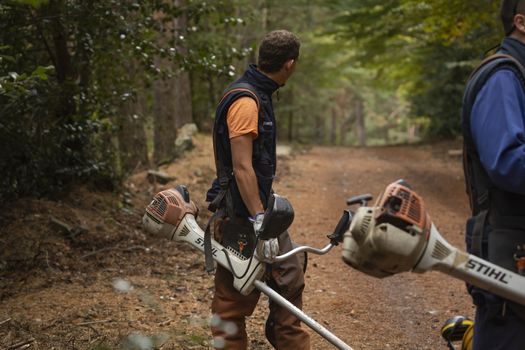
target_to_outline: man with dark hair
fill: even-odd
[[[464,169],[473,217],[467,223],[467,247],[469,251],[507,269],[523,274],[522,266],[525,256],[525,68],[525,0],[503,0],[501,4],[501,17],[505,34],[498,53],[486,59],[472,74],[466,89],[463,102],[462,123],[464,142]],[[525,349],[525,306],[511,302],[479,288],[468,286],[476,308],[473,349],[478,350],[518,350]]]
[[[299,56],[300,41],[293,33],[283,30],[277,30],[266,34],[261,42],[258,57],[258,66],[252,64],[243,75],[226,89],[216,111],[213,137],[217,177],[207,195],[207,200],[210,204],[209,209],[215,212],[209,225],[215,228],[214,237],[225,245],[234,249],[248,258],[255,253],[259,260],[267,263],[267,284],[297,307],[302,308],[302,294],[304,287],[304,275],[299,259],[295,256],[281,263],[271,263],[274,257],[291,249],[291,240],[287,232],[275,239],[255,241],[255,232],[260,228],[272,189],[272,184],[276,169],[276,125],[271,96],[278,88],[283,86],[293,73]],[[215,277],[215,292],[212,304],[212,330],[215,348],[232,349],[247,349],[248,343],[244,319],[252,314],[260,296],[256,290],[246,297],[234,289],[232,273],[218,265]],[[281,350],[310,350],[309,334],[300,326],[300,320],[282,307],[270,302],[270,312],[266,325],[266,336],[274,348]]]
[[[300,43],[296,37],[289,32],[281,30],[279,30],[268,33],[262,41],[259,49],[258,66],[260,70],[266,73],[274,73],[278,71],[282,68],[283,63],[290,59],[297,59],[299,55]]]

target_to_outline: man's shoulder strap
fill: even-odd
[[[525,84],[525,67],[516,59],[510,55],[498,53],[488,57],[480,63],[476,69],[472,72],[469,78],[469,81],[475,77],[482,74],[478,74],[485,72],[489,73],[495,70],[494,69],[509,65],[517,68],[519,75],[520,80]]]
[[[230,85],[224,90],[222,98],[220,102],[221,103],[229,96],[234,93],[240,93],[244,92],[247,93],[252,96],[255,100],[257,104],[258,109],[260,109],[260,98],[256,90],[251,84],[244,82],[237,82]]]
[[[525,69],[520,62],[510,55],[498,53],[490,56],[480,63],[477,67],[471,74],[469,78],[463,99],[463,109],[462,114],[464,131],[469,135],[470,125],[470,113],[478,93],[492,75],[500,69],[507,68],[511,68],[517,75],[524,88],[525,88]]]

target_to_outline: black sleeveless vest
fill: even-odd
[[[246,218],[250,215],[241,197],[233,172],[231,150],[228,127],[226,119],[228,111],[233,102],[241,97],[247,96],[255,99],[259,107],[258,126],[258,136],[253,142],[253,150],[252,163],[256,175],[262,204],[266,208],[271,191],[276,169],[276,124],[271,95],[280,87],[277,83],[259,71],[255,65],[250,65],[249,69],[236,81],[225,90],[223,97],[216,110],[213,132],[213,141],[217,176],[207,194],[206,201],[210,202],[210,210],[214,211],[220,208],[227,208],[228,215]]]
[[[482,165],[471,134],[471,113],[477,95],[484,85],[493,74],[502,69],[511,69],[521,81],[525,89],[525,77],[521,67],[525,62],[525,47],[514,39],[505,38],[497,55],[488,59],[475,70],[470,78],[463,98],[462,119],[462,129],[464,140],[464,157],[463,161],[466,183],[473,216],[477,215],[484,211],[488,211],[488,221],[493,228],[525,229],[525,196],[505,191],[499,188],[492,183]],[[507,57],[502,55],[512,56]]]

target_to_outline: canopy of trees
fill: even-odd
[[[245,23],[236,15],[236,7],[230,2],[182,1],[128,1],[34,0],[30,1],[4,1],[0,6],[0,157],[2,196],[12,197],[24,194],[48,194],[74,180],[88,180],[111,186],[120,176],[149,163],[146,132],[153,128],[154,137],[153,158],[157,163],[173,158],[173,142],[178,127],[193,119],[190,74],[194,77],[199,92],[213,92],[208,107],[217,94],[213,85],[213,79],[229,79],[236,74],[232,63],[253,51],[249,48],[242,48],[234,39],[234,28]],[[195,103],[205,99],[196,93]],[[203,84],[198,82],[209,76],[214,76]],[[154,122],[149,116],[156,115]]]
[[[499,1],[489,0],[475,2],[435,0],[429,1],[399,0],[385,1],[332,1],[333,7],[342,13],[336,20],[334,31],[341,40],[346,43],[353,52],[354,63],[376,72],[375,79],[395,90],[410,106],[409,116],[420,119],[426,127],[426,132],[432,135],[449,137],[457,134],[459,130],[459,110],[464,86],[471,70],[483,58],[484,53],[500,43],[503,32],[499,17]]]
[[[470,71],[490,48],[500,43],[502,32],[498,17],[499,1],[409,0],[279,0],[152,0],[144,1],[122,0],[5,0],[0,5],[0,166],[2,170],[0,200],[26,195],[48,195],[74,181],[90,181],[109,188],[134,170],[164,163],[175,159],[174,141],[177,131],[184,123],[195,122],[201,130],[210,130],[215,106],[224,87],[242,72],[248,63],[255,61],[258,41],[266,31],[283,28],[297,32],[303,44],[297,73],[275,98],[281,139],[293,142],[359,145],[414,141],[426,137],[455,137],[459,131],[459,114],[463,88]]]

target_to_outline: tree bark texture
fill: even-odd
[[[154,125],[154,149],[153,156],[155,164],[163,163],[171,160],[175,157],[174,144],[177,133],[175,121],[174,106],[175,97],[174,90],[174,79],[156,80],[154,84],[154,101],[153,105]]]
[[[65,14],[65,5],[63,0],[51,0],[46,9],[50,15],[55,17],[51,23],[51,27],[53,41],[55,69],[57,80],[59,84],[61,93],[59,99],[60,99],[57,114],[64,122],[70,122],[72,117],[75,113],[75,106],[73,97],[75,90],[75,83],[76,77],[72,66],[71,55],[68,49],[68,28],[66,28],[60,18]]]
[[[174,102],[175,124],[175,128],[180,128],[185,124],[193,122],[192,111],[192,106],[191,81],[189,72],[184,70],[178,72],[174,79]],[[185,35],[185,31],[187,26],[187,16],[183,13],[182,15],[174,19],[175,36]],[[184,55],[188,52],[185,47],[181,45],[177,45],[176,50]],[[176,7],[185,5],[186,1],[184,0],[174,0],[174,4]]]
[[[122,105],[119,120],[118,138],[120,162],[122,171],[127,174],[139,169],[145,169],[149,167],[149,161],[147,149],[146,135],[144,127],[145,121],[145,116],[142,110],[144,95],[140,95],[135,99],[131,99],[127,101]]]
[[[174,80],[174,100],[175,126],[177,129],[183,126],[184,124],[191,123],[193,119],[192,116],[192,104],[190,77],[188,72],[181,72]]]
[[[156,164],[164,163],[172,160],[175,156],[174,144],[177,133],[177,129],[187,123],[192,122],[193,118],[192,113],[192,107],[191,82],[189,73],[185,71],[178,71],[175,67],[173,77],[159,80],[154,83],[154,101],[153,105],[154,123],[154,150],[153,157]],[[174,36],[179,36],[184,35],[187,22],[185,15],[181,16],[166,24],[165,35],[158,39],[161,45],[168,43],[174,44],[175,40]],[[157,58],[156,65],[163,69],[173,68],[173,63],[169,61]],[[174,46],[178,52],[185,55],[185,48],[180,45]],[[184,0],[175,0],[172,4],[176,7],[184,5]]]

